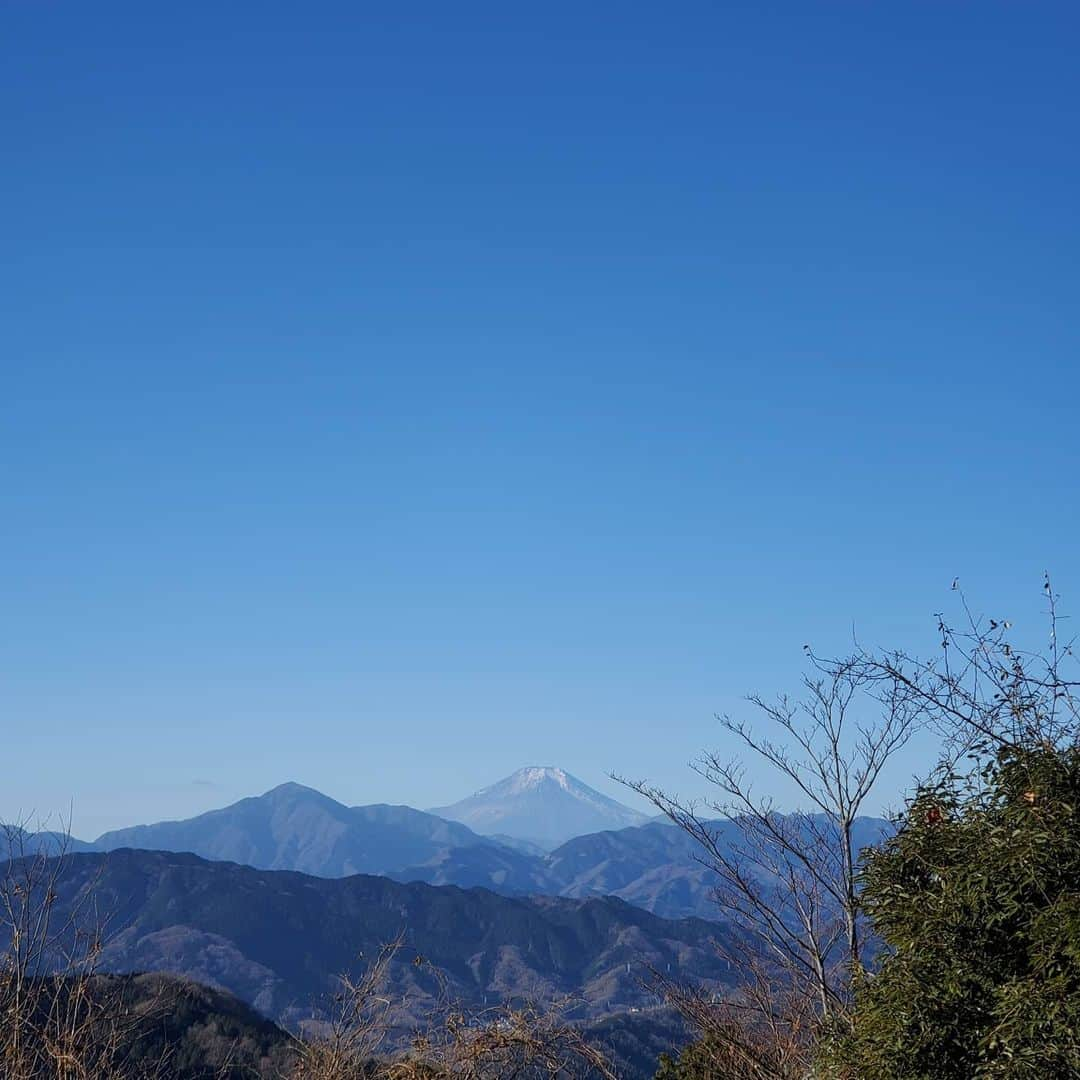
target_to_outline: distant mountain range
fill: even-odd
[[[92,843],[70,841],[68,851],[111,851],[124,848],[185,852],[268,870],[292,870],[330,879],[360,873],[385,875],[397,881],[485,888],[510,896],[538,894],[576,898],[612,895],[665,918],[716,917],[710,871],[698,861],[696,844],[681,830],[621,806],[558,769],[526,769],[443,812],[481,818],[494,835],[480,835],[466,824],[403,806],[380,805],[348,807],[312,789],[291,783],[185,821],[161,823],[108,832]],[[606,818],[635,821],[629,826],[577,835],[548,852],[520,837],[506,839],[506,829],[531,829],[536,837],[551,837],[565,831],[576,811],[580,822]],[[860,843],[871,843],[889,828],[883,820],[867,818],[859,823]],[[60,838],[55,834],[24,834],[25,850],[55,850]],[[736,830],[730,822],[716,822],[719,835]]]
[[[616,1050],[627,1076],[651,1076],[657,1050],[689,1036],[646,988],[650,970],[669,971],[722,993],[738,979],[716,946],[737,931],[722,921],[712,899],[713,873],[700,862],[697,844],[679,828],[623,807],[558,769],[528,768],[438,813],[384,804],[350,807],[295,782],[190,819],[110,831],[89,844],[57,834],[7,830],[12,855],[63,850],[54,920],[62,927],[70,911],[108,913],[102,971],[168,973],[229,992],[289,1029],[329,1007],[339,973],[359,971],[388,941],[402,940],[386,989],[393,1006],[394,1038],[403,1045],[446,996],[474,1008],[509,1000],[545,1002],[574,997],[573,1020]],[[220,1022],[258,1034],[259,1019],[224,1001],[199,998],[189,1011],[199,1046]],[[868,817],[857,822],[856,843],[865,847],[890,830],[888,822]],[[720,846],[738,839],[738,823],[713,822]],[[263,1058],[278,1051],[277,1034],[264,1032],[255,1041]],[[550,850],[553,839],[598,823],[618,826],[571,836]]]
[[[429,811],[437,816],[462,823],[481,835],[502,834],[528,841],[549,850],[576,836],[600,831],[644,824],[649,817],[602,794],[561,769],[553,767],[527,767],[459,802]]]
[[[189,854],[120,849],[111,853],[72,854],[63,861],[55,887],[58,897],[54,918],[63,927],[70,912],[89,911],[85,897],[93,895],[93,910],[109,912],[109,941],[100,959],[103,971],[169,972],[230,991],[271,1018],[292,1024],[330,1004],[338,973],[362,967],[386,943],[402,937],[402,949],[391,966],[386,992],[391,1001],[409,1001],[395,1021],[406,1033],[443,993],[471,1007],[506,1000],[555,1001],[570,993],[578,998],[576,1017],[585,1021],[656,1003],[641,983],[649,968],[676,971],[688,979],[721,990],[735,978],[716,951],[715,940],[727,931],[723,925],[696,919],[666,920],[616,899],[511,898],[485,890],[398,883],[369,875],[330,879],[204,860]]]

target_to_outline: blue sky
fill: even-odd
[[[1076,7],[1045,4],[181,4],[7,1],[0,9],[4,156],[3,364],[0,715],[17,768],[5,770],[0,814],[73,812],[75,832],[188,814],[295,778],[348,802],[447,803],[524,764],[558,764],[612,794],[610,769],[692,792],[686,761],[719,741],[714,712],[739,709],[745,692],[791,689],[802,670],[801,644],[841,651],[855,628],[867,642],[934,648],[933,618],[959,574],[976,605],[1037,625],[1044,568],[1076,606],[1078,185]],[[886,778],[890,800],[931,753],[920,744]]]

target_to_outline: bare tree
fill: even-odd
[[[414,1033],[409,1048],[402,1050],[388,1044],[388,1036],[396,1028],[395,1003],[389,992],[390,969],[404,947],[402,937],[382,949],[360,977],[343,976],[330,1022],[296,1043],[297,1062],[291,1080],[437,1080],[442,1077],[461,1080],[572,1080],[576,1077],[618,1080],[603,1054],[587,1043],[580,1031],[564,1020],[558,1003],[548,1008],[500,1006],[473,1013],[449,1001],[440,971],[432,968],[429,972],[437,987],[434,1001],[426,1002],[424,1027]],[[416,956],[411,963],[430,968],[423,957]]]
[[[426,1077],[460,1078],[468,1080],[618,1080],[616,1073],[601,1050],[589,1043],[577,1027],[565,1020],[557,1003],[546,1008],[501,1006],[472,1015],[452,1012],[438,1028],[418,1038],[411,1052],[391,1064],[386,1072],[386,1080],[421,1080]]]
[[[1072,745],[1080,735],[1080,688],[1073,639],[1062,636],[1065,617],[1059,613],[1060,600],[1047,573],[1042,586],[1047,641],[1020,646],[1014,638],[1014,623],[1008,618],[974,614],[955,579],[952,588],[959,598],[962,617],[955,623],[938,614],[940,651],[928,659],[902,651],[885,652],[859,648],[851,662],[859,678],[872,685],[890,687],[892,693],[905,697],[907,710],[915,711],[941,734],[954,762],[967,753],[983,755],[1011,746]]]
[[[5,826],[0,835],[5,850],[0,851],[0,1072],[6,1080],[133,1080],[159,1076],[165,1071],[166,1061],[132,1064],[129,1059],[140,1029],[168,1006],[166,1000],[143,1000],[135,1010],[126,999],[127,983],[111,984],[95,975],[103,941],[103,921],[94,907],[93,883],[61,905],[61,883],[68,856],[66,831],[33,840],[23,826]]]
[[[293,1074],[294,1080],[350,1080],[371,1075],[391,1025],[392,1001],[388,995],[386,985],[391,963],[403,945],[400,938],[381,949],[374,961],[358,978],[347,974],[340,976],[340,987],[334,998],[334,1011],[328,1022],[296,1042],[297,1063]]]
[[[814,1028],[842,1019],[854,985],[866,969],[867,949],[859,907],[857,823],[887,762],[925,720],[908,693],[886,679],[870,677],[860,656],[838,661],[816,661],[800,699],[750,697],[757,721],[721,715],[720,722],[743,750],[797,792],[803,808],[783,814],[771,797],[758,795],[747,778],[746,762],[709,751],[692,767],[719,793],[704,803],[686,802],[650,784],[617,778],[645,797],[698,842],[701,860],[716,873],[715,900],[734,930],[723,946],[744,977],[740,994],[710,1012],[715,1040],[738,1058],[756,1062],[746,1076],[783,1078],[802,1075]],[[700,1024],[705,1014],[696,1007],[689,1018]],[[675,1004],[685,1006],[690,999],[669,993]]]
[[[778,1077],[804,1077],[808,1049],[821,1024],[813,1000],[776,976],[776,971],[748,950],[741,956],[742,990],[738,997],[718,1004],[715,994],[701,987],[685,985],[660,972],[653,972],[653,987],[702,1037],[688,1049],[695,1065],[691,1073],[726,1080],[773,1080]]]

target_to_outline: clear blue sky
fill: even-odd
[[[1077,356],[1080,20],[1075,4],[915,3],[576,4],[139,3],[9,0],[0,6],[4,226],[0,718],[6,737],[0,816],[74,809],[75,832],[186,814],[295,778],[349,802],[446,803],[524,764],[557,764],[614,794],[609,769],[691,791],[686,761],[717,740],[714,716],[751,690],[789,689],[802,669],[801,643],[842,650],[854,625],[867,641],[934,646],[932,613],[950,604],[949,582],[959,574],[976,603],[1034,622],[1046,567],[1077,610]],[[888,778],[898,791],[919,755]]]

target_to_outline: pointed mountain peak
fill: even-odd
[[[271,800],[282,798],[306,795],[317,796],[324,799],[329,797],[313,788],[293,781],[288,781],[277,785],[263,793],[259,798]]]
[[[500,834],[549,848],[557,846],[574,836],[642,824],[648,817],[604,795],[562,769],[552,766],[528,766],[463,800],[449,806],[435,808],[431,812],[466,825],[485,836]]]
[[[488,791],[499,789],[518,791],[532,790],[542,786],[546,783],[555,785],[564,790],[570,790],[572,786],[586,787],[561,769],[551,766],[529,766],[517,770],[510,776],[483,790]]]

